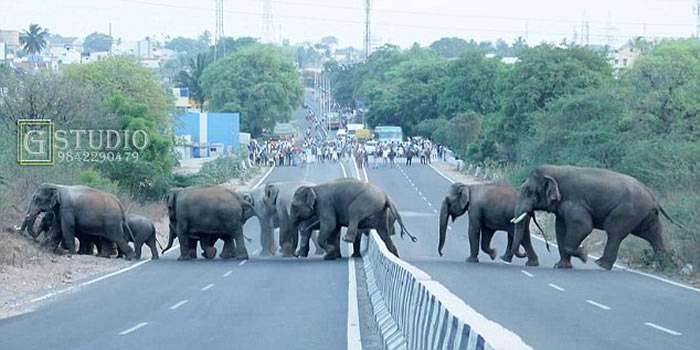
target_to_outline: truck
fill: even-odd
[[[374,139],[382,143],[396,142],[399,143],[403,141],[403,137],[402,128],[399,126],[377,126],[374,130]]]
[[[335,112],[328,112],[327,115],[329,128],[333,130],[339,129],[341,126],[341,118],[339,113]]]

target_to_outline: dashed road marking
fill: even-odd
[[[224,276],[222,277],[227,277],[234,271],[230,270],[228,271],[222,275]]]
[[[429,202],[427,202],[428,206],[432,207],[432,204]]]
[[[173,310],[174,310],[187,303],[189,301],[186,299],[184,299],[173,305],[168,309]]]
[[[565,290],[565,289],[555,284],[551,283],[549,283],[548,286],[552,288],[561,292],[564,292]]]
[[[450,230],[451,232],[452,228],[451,226],[450,226],[448,226],[448,230]]]
[[[666,333],[669,334],[673,335],[678,336],[682,335],[682,333],[666,328],[650,322],[645,322],[644,325],[651,327]]]
[[[147,323],[149,322],[142,322],[130,328],[119,333],[119,335],[126,335],[135,331],[149,324]]]
[[[435,209],[433,209],[434,214],[438,214],[438,211]]]
[[[239,263],[239,266],[242,266],[247,263],[248,260],[246,259],[242,261]]]
[[[586,302],[601,309],[605,310],[609,310],[611,309],[610,307],[600,303],[596,302],[592,300],[586,300]]]
[[[211,283],[207,285],[206,286],[201,288],[200,290],[203,291],[205,291],[213,287],[214,285],[215,284]]]
[[[422,197],[423,197],[423,193],[420,191],[418,191],[418,194]]]
[[[527,271],[523,270],[521,270],[521,273],[531,278],[535,276],[534,275]]]

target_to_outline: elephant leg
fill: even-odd
[[[346,232],[343,238],[344,241],[349,243],[353,243],[358,233],[359,217],[358,219],[357,215],[353,215],[353,210],[349,210],[350,214],[348,220],[348,224]]]
[[[275,253],[274,226],[273,228],[271,221],[273,220],[269,219],[264,220],[260,220],[261,230],[261,235],[260,239],[261,245],[261,249],[260,256],[267,256],[274,255]]]
[[[137,239],[134,243],[134,256],[136,260],[140,260],[141,259],[142,251],[142,246],[145,243]]]
[[[101,253],[100,248],[101,250],[100,240],[90,235],[79,235],[79,241],[78,254],[83,255],[93,255],[95,246],[99,247],[98,248],[98,253]],[[99,257],[104,257],[104,255],[100,254]]]
[[[324,248],[326,250],[326,254],[324,256],[324,260],[332,260],[337,259],[342,257],[339,243],[340,239],[340,233],[342,227],[338,226],[333,229],[329,235],[329,239],[326,240],[326,244]],[[332,239],[334,244],[329,244],[328,241]],[[323,238],[319,237],[319,241]]]
[[[107,258],[111,257],[113,248],[113,242],[105,238],[101,237],[97,237],[93,239],[89,236],[86,240],[86,244],[90,245],[91,250],[94,242],[98,247],[98,256],[101,257]],[[122,254],[118,254],[119,257]]]
[[[662,270],[674,266],[675,264],[665,247],[662,232],[662,224],[657,214],[652,214],[644,220],[643,225],[633,231],[632,233],[644,239],[649,242],[656,255],[656,259],[659,265],[658,267]]]
[[[507,234],[507,244],[506,251],[500,257],[501,260],[507,262],[512,262],[513,253],[512,252],[512,246],[514,235],[514,228],[512,227],[508,229]],[[523,238],[524,241],[525,237],[529,237],[529,236],[526,231],[526,233]]]
[[[624,205],[612,211],[610,216],[606,220],[604,227],[607,235],[607,239],[603,254],[595,263],[602,268],[607,270],[611,270],[617,258],[619,247],[622,241],[635,227],[629,224],[625,217],[627,212],[632,209]],[[643,226],[645,220],[640,224],[635,223],[634,225]]]
[[[594,262],[602,268],[607,270],[611,270],[617,258],[619,247],[622,241],[626,235],[618,232],[612,232],[606,231],[608,236],[604,250],[603,255]]]
[[[571,268],[571,257],[578,257],[581,261],[585,263],[587,259],[587,255],[584,249],[580,247],[581,242],[592,230],[592,223],[587,215],[578,215],[578,217],[569,214],[569,219],[566,221],[559,216],[557,216],[555,227],[560,256],[560,261],[553,266],[556,268]]]
[[[240,225],[235,228],[234,234],[233,236],[235,240],[235,258],[239,260],[245,260],[249,258],[248,253],[245,244],[245,240],[243,235],[242,226]]]
[[[314,254],[316,255],[320,255],[325,253],[318,240],[318,236],[319,236],[318,230],[314,230],[311,235],[311,238],[314,244],[315,248]]]
[[[206,236],[202,235],[199,240],[200,246],[202,250],[202,256],[206,259],[213,259],[216,257],[217,251],[216,247],[214,246],[217,240],[218,240],[217,236]],[[225,244],[225,249],[233,250],[230,246]],[[226,255],[223,252],[221,253]]]
[[[332,253],[335,254],[335,250],[339,248],[339,247],[329,243],[330,239],[333,238],[334,233],[339,233],[336,223],[335,217],[331,215],[326,216],[328,217],[321,218],[318,240],[322,247],[326,252],[325,256],[330,258]]]
[[[112,236],[116,236],[116,238],[113,242],[117,244],[118,249],[122,251],[126,260],[130,260],[134,258],[134,251],[128,244],[125,238],[121,225],[120,225],[118,230],[115,230],[115,234]],[[111,252],[111,247],[110,250]]]
[[[67,216],[62,218],[61,223],[61,227],[63,239],[63,244],[65,248],[69,254],[76,254],[75,243],[75,219],[71,216]]]
[[[382,240],[385,244],[387,248],[391,253],[397,257],[399,257],[398,251],[391,238],[391,236],[388,232],[383,229],[378,229],[377,232]],[[359,243],[357,248],[359,252]]]
[[[293,225],[290,225],[288,217],[280,216],[280,243],[282,250],[283,257],[293,257],[298,244],[298,232],[295,231]]]
[[[526,263],[526,266],[539,266],[539,260],[537,255],[532,244],[531,235],[528,228],[526,226],[524,236],[521,244],[525,249],[528,260]]]
[[[295,255],[307,258],[309,251],[309,241],[312,235],[313,235],[312,228],[308,227],[304,227],[304,228],[301,232],[301,236],[299,242],[299,248]],[[314,242],[318,248],[318,242],[314,241]]]
[[[353,251],[351,257],[360,257],[362,256],[360,251],[361,249],[361,242],[362,234],[358,234],[356,237],[355,241],[353,243]]]
[[[475,263],[479,262],[478,257],[479,244],[480,236],[481,229],[478,223],[480,219],[476,218],[472,219],[471,216],[469,222],[469,227],[468,231],[470,255],[467,259],[467,262]]]
[[[151,260],[157,260],[159,259],[159,255],[156,244],[156,239],[155,234],[147,240],[147,244],[151,252]]]
[[[481,241],[481,247],[482,251],[490,256],[491,260],[494,260],[497,256],[496,250],[490,246],[495,231],[491,229],[483,228],[481,234],[482,232]]]
[[[234,238],[235,237],[232,236],[228,237],[221,237],[224,242],[224,246],[222,252],[219,256],[223,259],[229,259],[235,257],[236,253],[236,248],[237,244],[238,243],[234,242]]]
[[[178,240],[180,243],[180,255],[177,260],[189,260],[197,258],[196,253],[196,241],[192,240],[188,236],[181,232],[177,233]]]

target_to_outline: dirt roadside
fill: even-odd
[[[700,279],[684,276],[678,273],[667,273],[661,274],[654,269],[641,265],[632,263],[621,254],[616,263],[622,266],[676,281],[687,284],[700,289]],[[434,161],[432,165],[444,174],[456,181],[467,184],[480,183],[486,182],[484,180],[476,177],[465,174],[456,170],[456,166],[440,161]],[[606,234],[602,231],[598,230],[594,230],[582,243],[590,255],[601,256],[607,239]],[[551,243],[556,243],[554,236],[554,215],[543,212],[537,212],[536,214],[538,221],[547,233],[547,237]],[[537,228],[531,223],[530,230],[534,236],[542,237]],[[553,251],[557,251],[555,247],[552,247]],[[633,237],[629,239],[637,239],[639,238]],[[590,259],[588,263],[593,263]]]
[[[84,255],[58,255],[42,251],[28,236],[6,231],[0,231],[0,301],[0,319],[13,316],[34,310],[40,304],[34,299],[75,286],[103,275],[117,271],[151,258],[150,251],[147,246],[143,247],[141,261],[128,261],[121,259],[108,259]],[[152,203],[145,206],[127,206],[127,211],[141,214],[152,219],[156,225],[157,237],[163,247],[168,242],[168,222],[164,203]],[[254,169],[254,175],[246,180],[234,179],[224,185],[236,188],[251,188],[267,173],[268,168]]]

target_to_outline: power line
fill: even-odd
[[[502,30],[504,29],[493,29],[478,27],[435,26],[401,23],[379,22],[374,21],[374,25],[400,27],[433,30],[448,30],[463,31],[472,33],[485,32],[516,35],[522,33],[522,29]],[[353,20],[342,18],[336,18],[289,15],[280,15],[277,17],[296,20],[335,23],[360,24],[364,24],[364,21]],[[120,0],[120,1],[136,3],[153,6],[202,11],[212,11],[210,9],[199,7],[175,5],[139,0]],[[537,34],[548,37],[567,37],[569,33],[546,31],[548,32],[534,32],[530,31],[529,34]],[[259,17],[263,13],[238,10],[224,10],[223,12],[229,14],[246,15]],[[632,39],[638,37],[637,35],[613,35],[612,37],[623,39]],[[590,36],[604,38],[609,37],[605,34],[590,34]],[[652,36],[661,39],[667,38],[671,39],[677,37],[671,36]]]

